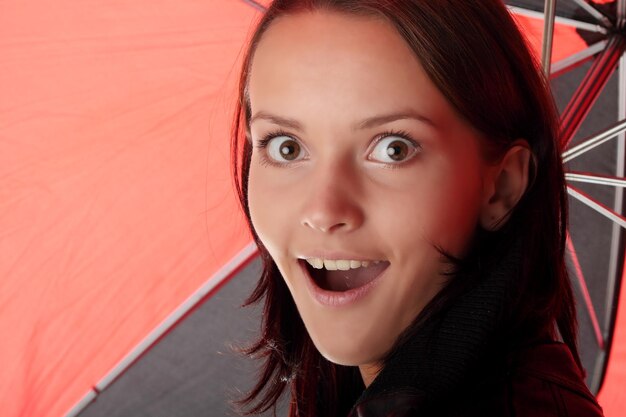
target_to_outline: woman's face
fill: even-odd
[[[434,243],[458,256],[464,253],[476,227],[483,194],[482,176],[487,166],[480,156],[479,135],[458,115],[426,75],[418,60],[394,27],[381,20],[323,12],[290,15],[276,20],[264,35],[253,58],[249,82],[249,94],[252,116],[249,134],[254,146],[249,173],[248,200],[253,227],[279,268],[314,344],[325,358],[339,364],[366,367],[377,363],[398,337],[446,282],[441,273],[447,271]],[[387,268],[366,291],[347,291],[328,284],[326,292],[313,285],[298,259],[313,257],[350,260],[384,260],[377,269]],[[263,150],[258,147],[261,139],[280,129]],[[361,277],[361,285],[370,279]]]

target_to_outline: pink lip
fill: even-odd
[[[377,277],[363,286],[343,292],[325,290],[319,287],[310,275],[305,264],[306,260],[298,259],[297,261],[306,278],[307,287],[311,296],[321,304],[334,307],[343,306],[353,303],[360,299],[370,292],[382,279],[389,268],[390,267],[385,268]]]

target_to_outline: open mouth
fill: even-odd
[[[343,292],[362,287],[377,278],[390,264],[388,261],[384,261],[364,267],[362,266],[358,268],[346,270],[327,270],[326,268],[316,269],[304,259],[298,259],[306,268],[310,276],[318,287],[328,291]]]

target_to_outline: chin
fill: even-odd
[[[352,343],[338,344],[336,339],[326,343],[313,340],[315,346],[323,357],[334,364],[346,366],[358,366],[379,361],[390,347],[383,349],[375,344],[365,341],[356,343],[352,339]]]
[[[320,350],[320,354],[326,359],[331,362],[337,365],[348,366],[358,366],[369,362],[366,359],[361,357],[362,356],[361,352],[338,352],[324,351]]]

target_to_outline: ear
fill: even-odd
[[[532,152],[526,140],[518,138],[511,146],[498,164],[492,168],[484,183],[484,192],[479,221],[483,228],[490,231],[495,231],[504,225],[510,216],[511,211],[522,197],[528,185],[529,165]]]

